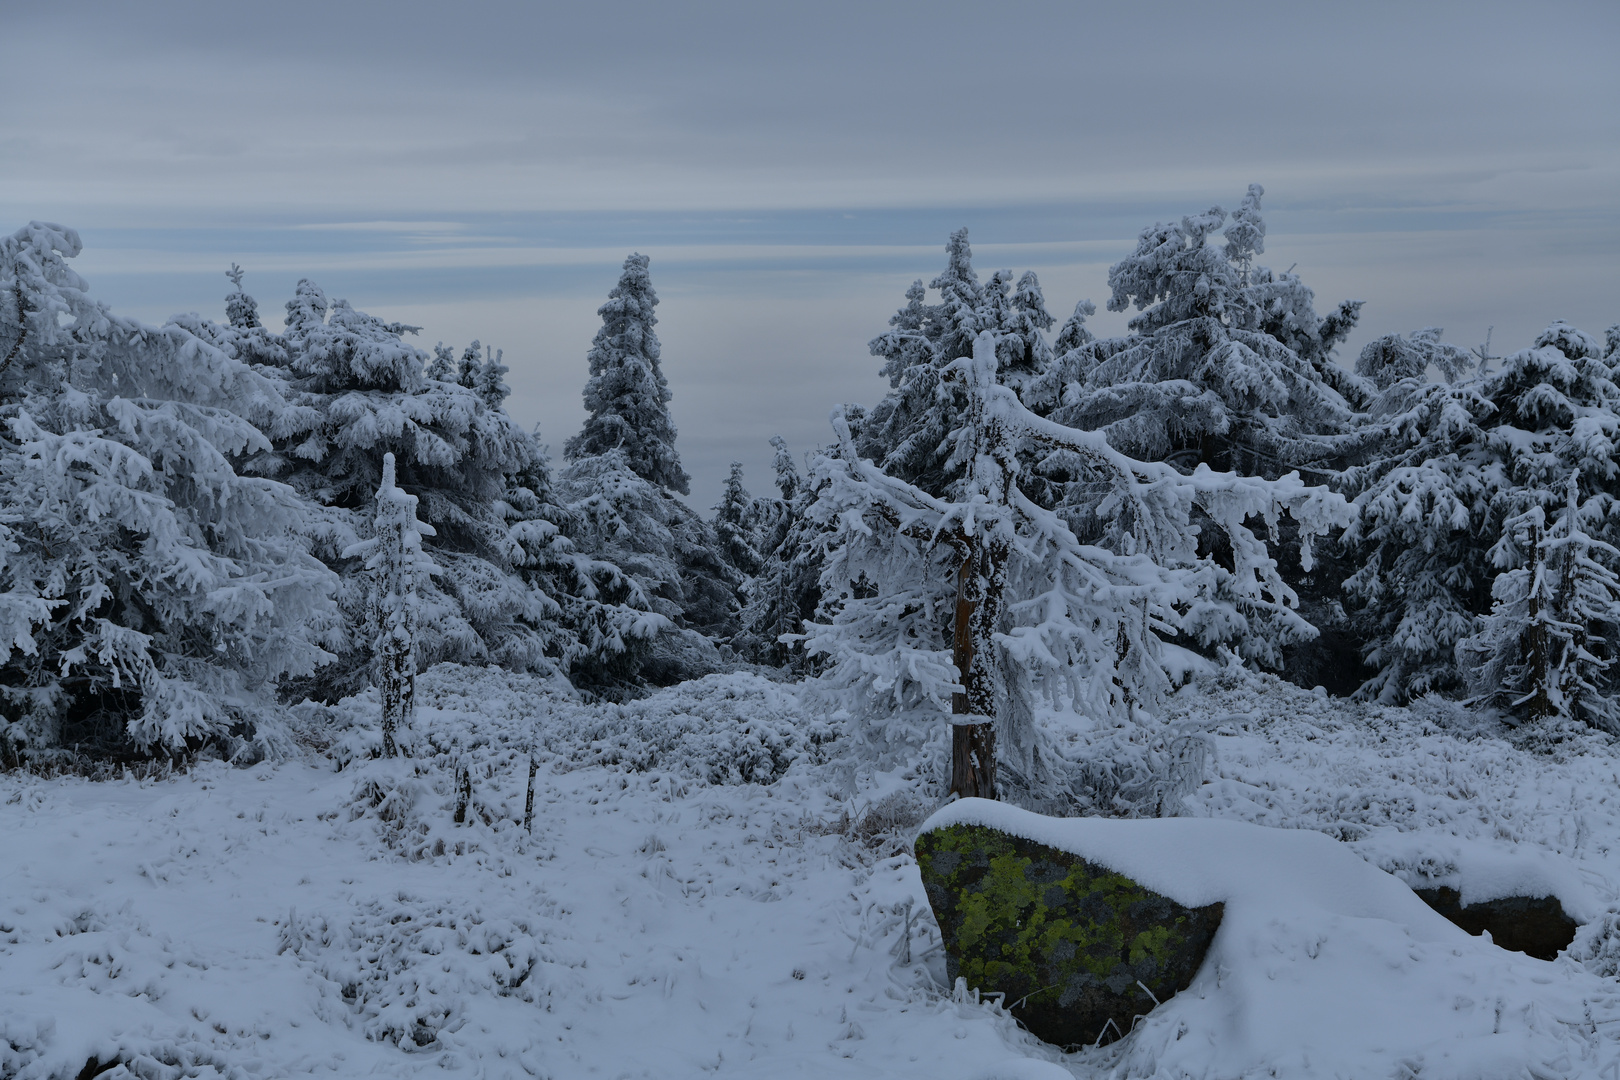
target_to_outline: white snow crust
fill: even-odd
[[[1452,942],[1468,936],[1417,898],[1412,890],[1321,833],[1266,828],[1241,822],[1182,818],[1131,821],[1099,818],[1060,819],[1034,814],[1006,803],[967,798],[945,806],[923,823],[923,833],[957,824],[981,825],[1078,855],[1189,907],[1220,903],[1243,910],[1252,907],[1273,911],[1315,910],[1351,918],[1376,919],[1407,924],[1423,941]]]
[[[906,840],[929,806],[920,799],[927,761],[884,773],[850,773],[837,740],[808,715],[796,689],[744,674],[713,676],[626,706],[584,706],[555,684],[479,669],[439,666],[421,677],[410,761],[375,761],[357,753],[376,739],[377,705],[369,695],[305,717],[314,732],[347,726],[330,754],[239,770],[208,762],[166,779],[101,781],[0,774],[0,1076],[30,1080],[76,1076],[89,1060],[115,1061],[111,1080],[194,1077],[918,1077],[953,1080],[1294,1077],[1609,1078],[1620,1053],[1620,934],[1615,915],[1620,803],[1615,752],[1599,739],[1560,755],[1525,755],[1496,732],[1446,728],[1444,715],[1339,703],[1263,679],[1182,690],[1164,723],[1209,742],[1203,782],[1181,797],[1185,819],[1043,821],[1003,805],[954,804],[941,815],[976,813],[1056,838],[1080,836],[1087,853],[1185,902],[1224,899],[1224,924],[1190,989],[1148,1013],[1123,1041],[1068,1055],[1033,1039],[996,1003],[945,986],[942,949]],[[1481,867],[1496,858],[1569,875],[1603,912],[1557,963],[1538,962],[1460,933],[1416,901],[1390,873],[1454,873],[1453,852]],[[1104,754],[1124,730],[1049,713],[1065,754]],[[521,829],[530,752],[538,761],[533,835]],[[473,778],[466,824],[453,822],[458,770]]]

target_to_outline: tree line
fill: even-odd
[[[424,352],[405,340],[414,328],[373,318],[301,280],[278,333],[264,326],[235,266],[223,324],[182,315],[155,329],[111,313],[68,265],[81,248],[74,231],[36,222],[0,243],[0,628],[10,649],[0,673],[0,742],[9,761],[187,752],[209,744],[267,753],[285,702],[352,695],[393,670],[447,660],[564,677],[582,694],[618,700],[707,672],[748,666],[812,681],[875,758],[950,730],[957,791],[992,795],[1001,781],[1033,785],[1042,765],[1032,710],[1040,697],[1096,714],[1149,716],[1164,693],[1202,667],[1245,662],[1336,692],[1400,703],[1430,692],[1460,697],[1523,722],[1619,725],[1615,663],[1620,326],[1601,339],[1559,322],[1506,359],[1450,345],[1436,328],[1376,338],[1347,366],[1334,355],[1362,316],[1355,300],[1321,314],[1300,276],[1264,267],[1263,190],[1253,184],[1234,213],[1216,208],[1146,229],[1108,277],[1110,311],[1136,310],[1124,336],[1094,337],[1086,299],[1059,325],[1034,273],[977,275],[965,229],[950,236],[943,272],[914,286],[870,349],[889,388],[874,407],[838,406],[830,442],[798,457],[776,438],[775,493],[751,496],[736,465],[710,517],[690,510],[661,361],[648,259],[628,257],[587,358],[586,421],[554,468],[539,439],[506,415],[503,355],[480,345]],[[377,539],[400,528],[407,499],[421,549],[407,621]],[[408,621],[408,656],[386,643]]]

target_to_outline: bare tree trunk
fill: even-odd
[[[995,696],[988,631],[997,613],[990,608],[999,608],[999,574],[980,572],[999,569],[990,553],[977,549],[958,568],[953,647],[953,659],[965,690],[952,694],[953,723],[951,793],[961,797],[996,798],[995,767]]]

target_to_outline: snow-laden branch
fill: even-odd
[[[834,536],[822,580],[825,620],[806,627],[806,647],[832,661],[822,683],[843,693],[846,706],[877,723],[944,712],[947,700],[975,696],[973,672],[962,672],[960,632],[952,662],[952,613],[976,620],[974,656],[1004,655],[1042,691],[1094,711],[1132,711],[1155,701],[1188,667],[1184,646],[1236,641],[1258,653],[1275,644],[1255,642],[1254,618],[1264,615],[1288,641],[1313,636],[1263,539],[1247,523],[1258,518],[1273,536],[1284,512],[1298,523],[1307,568],[1310,537],[1350,523],[1351,508],[1337,493],[1304,483],[1296,472],[1273,481],[1198,468],[1190,476],[1161,463],[1137,461],[1114,450],[1100,434],[1072,429],[1032,414],[996,377],[994,337],[986,333],[975,342],[975,354],[946,366],[943,377],[965,382],[969,404],[962,425],[949,436],[960,478],[952,499],[933,496],[859,457],[842,412],[832,415],[839,448],[813,463],[818,498],[811,511]],[[1103,489],[1095,514],[1118,527],[1110,543],[1082,543],[1061,514],[1032,501],[1018,486],[1022,457],[1039,450],[1067,452]],[[1200,528],[1217,528],[1225,542],[1224,560],[1199,547]],[[992,705],[979,704],[964,711],[987,714]]]

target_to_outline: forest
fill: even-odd
[[[1335,352],[1362,316],[1353,299],[1323,311],[1301,278],[1264,267],[1263,189],[1254,184],[1230,215],[1219,207],[1146,229],[1108,275],[1108,309],[1136,312],[1125,337],[1094,338],[1085,298],[1059,323],[1033,273],[976,272],[966,230],[951,234],[940,274],[915,284],[870,349],[887,390],[874,406],[838,405],[825,446],[776,449],[776,474],[751,495],[738,466],[708,517],[690,508],[659,346],[650,260],[631,254],[603,306],[583,391],[588,418],[554,462],[543,439],[506,415],[503,353],[483,345],[415,347],[411,327],[370,317],[304,279],[272,330],[233,265],[224,323],[186,314],[152,328],[110,312],[69,265],[81,246],[74,230],[34,222],[0,248],[1,525],[4,761],[37,769],[210,752],[234,760],[275,754],[290,704],[332,701],[445,661],[563,678],[588,700],[619,702],[714,672],[746,670],[813,685],[875,744],[918,741],[945,715],[958,716],[952,791],[1055,796],[1062,782],[1042,773],[1033,698],[1129,720],[1198,671],[1238,662],[1335,695],[1400,705],[1432,693],[1494,711],[1554,742],[1570,724],[1616,730],[1615,657],[1620,325],[1600,337],[1559,321],[1509,357],[1448,343],[1438,327],[1378,336],[1352,360]]]
[[[1091,298],[1051,310],[1035,272],[975,269],[966,228],[870,340],[874,404],[832,403],[824,444],[774,447],[774,477],[730,475],[717,506],[693,509],[660,345],[652,260],[628,254],[580,371],[586,417],[578,432],[527,431],[508,414],[508,367],[497,343],[417,343],[418,328],[368,315],[304,278],[272,318],[231,263],[222,321],[184,313],[157,327],[114,312],[72,266],[84,246],[73,228],[36,221],[0,240],[0,1022],[0,1075],[21,1080],[293,1076],[914,1076],[955,1080],[1345,1076],[1610,1078],[1620,1054],[1620,801],[1614,800],[1620,715],[1620,324],[1598,334],[1559,321],[1505,357],[1430,327],[1383,333],[1347,356],[1364,304],[1322,303],[1298,274],[1265,266],[1264,190],[1256,183],[1237,202],[1146,227],[1107,273],[1106,310],[1130,314],[1126,334],[1097,337]],[[1154,982],[1171,930],[1121,937],[1117,1015],[1100,1028],[1039,1027],[1059,984],[1000,990],[958,948],[999,916],[942,890],[969,857],[950,845],[993,831],[1098,863],[1104,882],[1214,922],[1180,983]],[[1026,880],[986,855],[976,897],[1017,898],[998,934],[1056,934],[1052,956],[1078,956],[1051,907],[1080,871]],[[1484,903],[1549,915],[1554,940],[1473,925],[1459,915]]]

